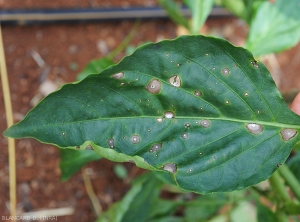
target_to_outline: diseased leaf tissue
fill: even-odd
[[[42,142],[65,148],[76,149],[92,148],[100,155],[113,161],[133,161],[139,166],[147,169],[169,171],[182,189],[202,193],[220,192],[242,189],[266,179],[277,169],[277,165],[285,162],[293,146],[299,139],[300,117],[288,109],[265,66],[255,60],[250,52],[242,48],[236,47],[224,40],[201,36],[183,36],[173,40],[167,40],[154,44],[147,44],[139,48],[130,56],[124,58],[119,64],[110,67],[99,74],[89,76],[79,83],[65,85],[58,91],[48,96],[29,112],[23,120],[5,131],[4,135],[17,138],[32,137]]]

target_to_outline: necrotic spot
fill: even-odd
[[[174,76],[169,79],[169,83],[174,86],[176,87],[180,87],[181,85],[181,80],[179,76],[177,75]]]
[[[261,125],[253,123],[250,123],[246,125],[247,130],[251,133],[254,134],[258,134],[262,132],[263,131],[263,127]]]
[[[200,125],[206,128],[210,126],[210,121],[208,120],[202,120],[200,123]]]
[[[297,131],[293,129],[284,129],[280,132],[283,140],[287,141],[294,137],[297,133]]]
[[[140,137],[137,135],[133,135],[131,138],[131,142],[134,144],[136,144],[140,142]]]
[[[158,94],[160,92],[161,88],[161,82],[159,80],[155,79],[153,79],[153,81],[152,79],[146,87],[146,90],[151,93],[154,94]]]
[[[202,96],[202,92],[197,90],[197,91],[194,92],[194,95],[198,97]]]
[[[171,119],[169,118],[174,118],[174,113],[170,111],[166,111],[164,114],[164,118]]]
[[[176,164],[172,163],[166,163],[162,168],[162,169],[170,172],[171,173],[176,173],[177,169],[177,168]]]
[[[124,73],[122,72],[118,72],[120,73],[117,73],[111,76],[114,78],[117,79],[122,79],[124,77]]]
[[[153,144],[153,145],[150,150],[150,152],[153,152],[158,151],[162,149],[162,144],[160,143],[156,143],[158,144]]]
[[[222,70],[222,74],[226,76],[230,74],[230,72],[229,68],[223,68]]]
[[[186,133],[182,133],[181,136],[183,139],[187,139],[188,137],[188,133],[184,132]]]
[[[110,148],[114,148],[114,140],[115,139],[111,138],[110,139],[109,138],[107,142]]]

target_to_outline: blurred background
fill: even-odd
[[[69,0],[61,1],[57,0],[45,1],[23,0],[14,0],[8,1],[0,0],[0,16],[8,76],[13,109],[14,122],[20,121],[28,111],[40,101],[46,95],[59,88],[62,84],[75,81],[92,72],[98,72],[109,65],[116,63],[123,57],[133,52],[136,47],[148,42],[155,42],[165,39],[173,39],[180,35],[192,33],[180,22],[174,22],[162,7],[164,1],[146,0]],[[43,144],[31,139],[16,140],[17,202],[17,210],[18,214],[54,209],[64,209],[58,221],[94,221],[97,217],[93,209],[82,174],[78,172],[65,182],[61,182],[60,157],[59,150],[55,147]],[[96,162],[90,162],[85,167],[85,172],[104,211],[115,202],[121,199],[126,193],[130,187],[129,181],[143,171],[128,163],[120,165],[125,173],[116,173],[116,164],[106,160],[102,159]],[[295,44],[286,50],[276,53],[258,53],[258,57],[269,69],[279,89],[283,94],[287,102],[291,101],[300,88],[300,44]],[[233,45],[244,46],[247,40],[250,26],[253,19],[247,19],[236,16],[234,11],[215,5],[203,26],[197,29],[198,33],[224,38],[230,41]],[[1,215],[9,215],[9,177],[7,139],[1,136],[0,168],[0,209]],[[6,130],[6,120],[4,106],[3,92],[0,90],[0,132]],[[181,1],[176,1],[183,16],[189,18],[191,14],[187,7],[181,7]],[[94,60],[94,64],[89,64],[90,60]]]

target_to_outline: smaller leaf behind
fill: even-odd
[[[175,23],[184,27],[189,30],[190,30],[190,26],[188,20],[184,17],[180,11],[180,9],[179,4],[172,0],[158,0],[158,3],[164,8],[166,12]]]
[[[198,1],[192,0],[184,0],[184,3],[188,6],[190,10],[192,15],[192,19],[191,34],[199,34],[199,29],[202,27],[211,11],[211,10],[213,6],[214,0],[196,0]]]
[[[219,209],[227,203],[228,203],[228,199],[226,195],[227,194],[221,193],[217,194],[211,194],[207,195],[199,196],[193,201],[190,202],[187,206],[184,212],[185,217],[185,221],[191,222],[196,221],[200,222],[204,221],[208,221],[211,217],[215,215]]]
[[[282,51],[287,49],[295,45],[299,42],[300,38],[300,5],[298,0],[290,0],[288,3],[284,0],[276,0],[273,4],[269,1],[265,1],[258,4],[255,11],[251,21],[249,33],[247,38],[245,47],[249,50],[256,56]]]
[[[85,78],[86,77],[91,74],[95,74],[99,73],[103,70],[109,67],[110,66],[115,64],[111,59],[107,57],[102,57],[104,58],[96,59],[95,59],[89,62],[79,74],[78,73],[77,80],[81,80]]]
[[[159,196],[160,188],[162,184],[152,173],[148,173],[139,177],[133,182],[133,186],[127,193],[123,199],[119,202],[114,204],[111,208],[99,217],[97,221],[100,222],[112,221],[117,222],[128,222],[126,221],[134,222],[147,221],[160,215],[166,215],[172,212],[177,206],[176,202],[167,201],[160,199]]]
[[[95,151],[91,150],[82,150],[76,151],[78,150],[64,149],[59,149],[60,151],[60,168],[62,173],[61,176],[61,180],[64,181],[68,180],[71,176],[81,169],[82,166],[89,162],[94,161],[101,159],[101,155],[100,157]]]
[[[260,222],[273,222],[277,221],[275,214],[267,207],[259,202],[257,202],[257,221]]]

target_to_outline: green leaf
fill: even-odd
[[[164,217],[158,218],[149,220],[149,222],[186,222],[183,218],[174,216],[166,216]]]
[[[212,8],[214,3],[214,0],[183,0],[183,2],[187,5],[191,12],[192,16],[191,34],[197,34],[199,33],[199,29],[202,27],[211,11]]]
[[[154,203],[149,210],[149,217],[148,221],[156,221],[162,218],[169,217],[174,213],[180,204],[180,203],[173,200],[166,200],[158,198],[154,201],[155,205]]]
[[[199,196],[196,200],[192,201],[186,208],[184,212],[186,221],[188,221],[192,222],[197,221],[201,222],[202,221],[207,221],[215,214],[216,214],[219,209],[224,205],[228,203],[228,199],[225,194],[219,193],[221,194],[212,194],[203,196]]]
[[[127,193],[123,199],[115,204],[106,212],[100,216],[97,220],[99,222],[112,221],[116,222],[139,221],[146,221],[149,217],[151,213],[151,209],[155,206],[160,190],[161,182],[155,178],[152,174],[147,174],[138,178],[134,183],[131,189]]]
[[[95,59],[89,62],[82,71],[78,74],[77,79],[77,80],[81,80],[85,78],[86,77],[91,74],[95,74],[99,73],[108,67],[115,64],[110,58],[104,57],[103,58],[97,59]]]
[[[246,21],[248,20],[248,17],[246,13],[245,13],[247,8],[244,1],[242,0],[234,0],[236,1],[228,0],[220,0],[221,4],[229,11],[233,14],[240,18],[241,18]]]
[[[190,30],[190,26],[188,21],[182,14],[180,10],[180,7],[178,3],[177,3],[173,0],[158,0],[158,3],[164,8],[166,12],[169,16],[175,23],[184,27],[188,30]]]
[[[269,178],[276,169],[278,164],[285,162],[293,146],[299,139],[300,117],[292,112],[285,103],[265,66],[255,60],[250,52],[242,48],[233,46],[225,40],[201,36],[183,36],[173,40],[167,40],[154,44],[148,44],[139,48],[130,56],[124,58],[118,65],[110,67],[98,75],[91,75],[79,83],[64,85],[60,90],[49,95],[27,114],[23,120],[5,131],[4,135],[16,138],[33,137],[43,142],[66,148],[94,149],[101,156],[116,162],[133,161],[140,167],[147,169],[169,171],[181,189],[202,193],[221,192],[239,190]]]
[[[275,214],[270,209],[259,202],[257,202],[257,221],[260,222],[276,222],[277,220]]]
[[[61,176],[61,180],[65,181],[67,180],[74,174],[81,169],[82,166],[89,162],[101,159],[101,158],[98,154],[91,150],[83,150],[79,151],[68,149],[60,149],[60,168],[62,173]]]
[[[240,201],[235,204],[234,209],[230,211],[230,221],[233,222],[254,222],[256,218],[255,211],[255,207],[248,201]]]
[[[289,0],[287,5],[287,1],[283,0],[277,0],[273,3],[269,1],[261,2],[257,7],[251,22],[250,28],[245,47],[251,51],[255,56],[276,52],[279,52],[289,48],[295,45],[299,42],[300,38],[300,7],[299,0]]]
[[[126,178],[128,173],[127,174],[127,169],[125,168],[126,167],[120,164],[116,164],[115,166],[114,164],[114,171],[118,178],[123,179],[125,179]]]
[[[300,180],[300,152],[298,152],[290,158],[287,162],[287,164],[290,169],[298,180],[299,182]]]

